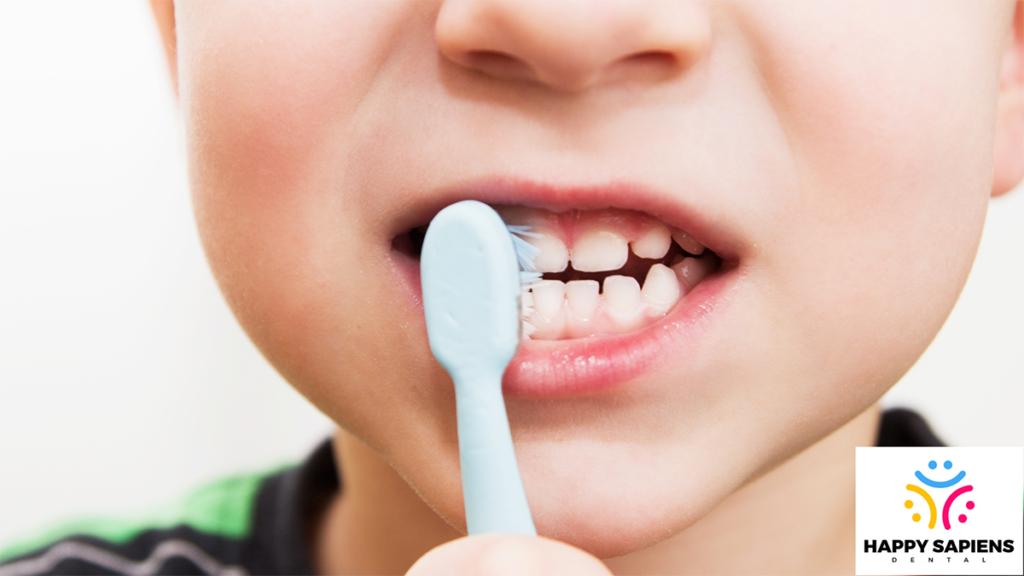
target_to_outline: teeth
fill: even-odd
[[[644,283],[642,290],[642,295],[660,311],[665,311],[679,300],[681,294],[679,282],[674,271],[670,268],[661,264],[656,264],[651,266]]]
[[[648,259],[659,259],[664,257],[669,250],[672,238],[670,229],[666,226],[660,225],[656,225],[638,239],[631,243],[632,250],[638,257]]]
[[[577,319],[584,321],[590,320],[593,316],[596,310],[600,300],[599,291],[599,283],[594,280],[569,281],[565,286],[565,292],[567,301],[570,308]]]
[[[705,249],[705,247],[685,232],[678,230],[673,230],[671,236],[682,249],[687,252],[694,255],[701,255]]]
[[[551,319],[556,317],[561,310],[565,302],[566,286],[563,282],[555,280],[542,280],[532,285],[534,309],[535,314]]]
[[[687,292],[711,272],[713,264],[710,258],[696,258],[688,257],[675,264],[671,267],[675,272],[682,286]]]
[[[634,278],[626,276],[615,275],[607,277],[604,281],[603,296],[605,302],[613,312],[623,315],[632,313],[640,303],[640,286]]]
[[[571,256],[573,268],[578,271],[587,272],[598,272],[616,270],[622,267],[628,259],[628,244],[624,237],[615,232],[607,230],[592,230],[583,234],[574,244]]]
[[[564,271],[567,267],[569,259],[568,251],[564,243],[558,238],[552,235],[541,233],[539,237],[531,237],[526,239],[529,243],[539,249],[539,253],[534,260],[534,265],[537,271],[543,273],[555,273]]]

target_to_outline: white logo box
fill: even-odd
[[[856,455],[856,575],[942,574],[1024,574],[1024,541],[1024,447],[857,447]],[[907,489],[908,484],[919,487],[929,494],[935,505],[935,528],[929,528],[930,508],[922,494]],[[972,486],[970,491],[961,491],[950,504],[948,516],[951,529],[944,528],[943,507],[950,495],[966,486]],[[962,470],[963,478],[951,486],[932,486],[915,475],[919,471],[927,481],[952,481]],[[901,548],[908,539],[917,542],[909,552]],[[955,542],[956,552],[947,552],[950,540]],[[996,541],[1002,552],[987,549]],[[936,542],[942,540],[941,552],[935,551]],[[924,552],[919,549],[921,541],[926,541]],[[969,543],[960,553],[961,541]],[[912,517],[916,513],[922,518],[915,522]],[[944,465],[948,460],[952,464],[948,470]],[[929,462],[935,462],[935,469],[929,468]],[[968,547],[973,540],[974,552]],[[1004,551],[1012,545],[1013,552]]]

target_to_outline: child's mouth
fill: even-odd
[[[719,268],[722,260],[685,232],[642,213],[624,210],[572,210],[556,213],[541,209],[499,205],[498,210],[508,225],[529,225],[530,232],[540,236],[524,238],[540,250],[535,260],[536,269],[544,274],[542,280],[523,289],[523,335],[536,340],[556,340],[629,333],[652,324],[672,310],[681,299],[707,276]]]
[[[507,203],[501,200],[491,203],[508,225],[526,225],[537,237],[523,238],[539,249],[535,262],[544,279],[523,289],[523,344],[504,375],[504,391],[514,396],[543,397],[588,394],[612,388],[653,368],[668,358],[682,359],[695,352],[723,291],[732,281],[737,265],[735,254],[727,259],[705,246],[691,234],[648,213],[626,208],[546,208]],[[427,225],[419,225],[393,237],[392,247],[418,292],[418,259]],[[713,239],[731,249],[720,235]]]
[[[530,234],[525,240],[540,250],[534,262],[543,279],[523,288],[522,311],[524,338],[536,340],[560,340],[629,333],[651,325],[668,313],[705,278],[720,268],[722,260],[687,233],[642,213],[628,210],[571,210],[557,213],[542,209],[506,205],[495,207],[508,225],[529,226]],[[418,259],[426,226],[420,226],[395,239],[394,247]]]

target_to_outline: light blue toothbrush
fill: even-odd
[[[463,201],[444,208],[433,220],[426,233],[421,254],[421,282],[430,350],[455,382],[459,449],[467,528],[469,535],[492,532],[535,535],[536,531],[519,472],[501,389],[502,375],[518,348],[521,338],[520,300],[521,284],[540,278],[531,265],[537,249],[511,233],[497,213],[487,205],[476,201]],[[530,235],[525,228],[513,228],[514,233]]]

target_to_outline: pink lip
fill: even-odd
[[[551,210],[613,208],[643,211],[686,231],[724,259],[721,269],[705,279],[683,298],[672,312],[654,324],[627,334],[555,341],[525,341],[508,367],[503,380],[503,392],[514,397],[545,398],[593,394],[613,389],[655,368],[664,360],[685,358],[695,353],[698,344],[719,308],[735,274],[739,241],[712,227],[692,210],[672,204],[665,197],[642,187],[623,185],[594,188],[558,188],[510,179],[491,179],[455,189],[436,192],[428,197],[430,204],[413,207],[395,224],[394,235],[427,222],[443,207],[463,199],[474,199],[491,204],[518,204]],[[422,310],[418,262],[406,258],[396,261],[417,309]]]
[[[417,226],[425,225],[444,207],[462,200],[472,199],[493,205],[513,204],[552,210],[615,208],[644,212],[688,233],[698,241],[712,250],[726,261],[736,261],[744,248],[742,239],[728,233],[722,225],[715,226],[700,212],[646,186],[624,183],[615,183],[603,186],[558,187],[509,177],[496,177],[479,180],[453,187],[434,190],[416,203],[401,210],[401,215],[391,222],[388,239]]]

